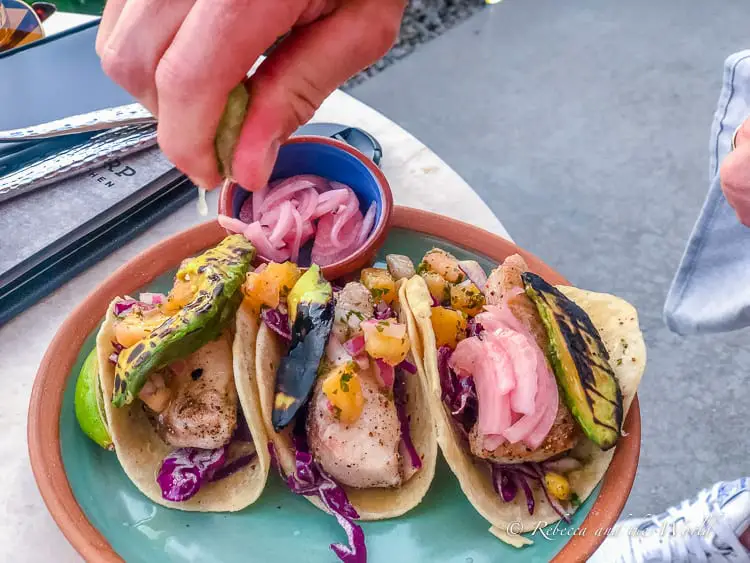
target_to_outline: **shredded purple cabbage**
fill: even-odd
[[[217,470],[214,473],[209,480],[213,482],[226,478],[248,465],[254,460],[257,455],[256,452],[253,452],[239,457],[227,463]]]
[[[570,523],[571,521],[568,513],[559,501],[554,496],[550,494],[546,486],[545,477],[544,479],[545,471],[539,463],[529,463],[530,469],[537,474],[542,489],[548,502],[553,509],[565,522]]]
[[[115,303],[113,309],[114,313],[117,317],[121,317],[127,314],[132,309],[135,307],[144,312],[154,309],[156,305],[136,300],[132,298],[128,298],[119,301]],[[156,294],[148,294],[152,296]]]
[[[290,331],[288,315],[281,312],[277,309],[264,308],[261,315],[264,322],[269,328],[288,342],[291,342],[291,331]]]
[[[170,453],[163,461],[156,479],[161,489],[162,497],[167,500],[178,502],[187,500],[196,494],[202,485],[211,480],[215,472],[225,464],[227,455],[226,448],[222,447],[214,450],[209,450],[194,448],[180,448]]]
[[[467,337],[479,336],[484,332],[484,328],[480,323],[476,322],[475,318],[468,318],[466,332]]]
[[[238,408],[237,425],[233,434],[231,441],[253,442],[253,438],[243,412],[241,408]]]
[[[522,474],[516,473],[514,476],[519,483],[524,492],[526,498],[527,508],[529,515],[533,515],[535,507],[535,500],[530,486],[527,480]],[[544,489],[544,485],[542,482],[542,486]]]
[[[288,486],[293,493],[308,496],[318,496],[330,513],[335,516],[339,524],[345,530],[348,540],[348,545],[338,544],[331,544],[331,549],[343,563],[366,563],[366,548],[364,534],[360,526],[353,521],[360,517],[349,501],[343,488],[339,485],[319,467],[308,450],[304,438],[300,436],[295,436],[295,472],[288,476],[286,480]],[[273,444],[269,442],[269,450],[274,464],[279,467]]]
[[[377,320],[383,320],[393,318],[396,316],[393,310],[388,304],[383,301],[381,301],[376,305],[374,315]]]
[[[420,469],[422,466],[422,461],[413,443],[410,433],[410,421],[407,412],[407,401],[406,380],[407,374],[402,370],[398,369],[396,372],[393,391],[396,410],[400,426],[401,439],[404,447],[409,456],[411,464],[414,469]]]
[[[442,392],[441,397],[444,403],[449,409],[455,421],[468,433],[476,422],[478,415],[478,401],[473,377],[458,377],[449,366],[449,361],[453,351],[449,346],[443,346],[438,349],[438,368]]]
[[[417,369],[414,363],[410,362],[410,361],[405,359],[395,367],[398,370],[402,370],[407,372],[411,374],[417,374]]]
[[[518,486],[516,481],[513,476],[512,471],[505,471],[502,466],[493,463],[491,466],[492,473],[493,487],[496,493],[506,502],[510,502],[514,500],[518,491]]]
[[[515,499],[519,487],[525,492],[528,514],[533,515],[535,507],[535,502],[529,482],[538,482],[548,502],[553,509],[565,522],[570,523],[570,518],[568,513],[562,505],[547,489],[544,477],[545,472],[542,466],[537,463],[530,462],[517,464],[499,464],[491,463],[493,487],[499,496],[506,502],[510,502]]]

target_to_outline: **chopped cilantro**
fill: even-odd
[[[351,380],[352,376],[351,374],[346,373],[341,376],[340,381],[340,388],[345,392],[349,392],[349,381]]]
[[[332,413],[334,417],[336,420],[340,420],[342,409],[337,406],[333,406],[332,409]]]
[[[444,289],[443,302],[451,302],[451,286],[450,284],[446,282],[444,286]]]
[[[575,492],[571,496],[570,501],[571,505],[576,508],[581,505],[581,501],[579,497]]]
[[[349,310],[351,311],[348,311],[346,316],[346,320],[349,321],[351,316],[353,315],[359,319],[360,321],[364,321],[364,316],[361,312],[353,310]]]
[[[416,269],[416,274],[420,275],[429,271],[429,266],[423,261],[421,262],[420,262]]]
[[[377,301],[379,300],[388,293],[390,292],[390,288],[380,288],[374,287],[370,290],[374,300]]]

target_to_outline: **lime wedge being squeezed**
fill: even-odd
[[[86,359],[77,378],[74,403],[76,417],[81,428],[88,437],[103,448],[110,450],[114,449],[112,441],[107,425],[98,371],[97,352],[95,347]]]
[[[249,95],[244,84],[240,83],[230,93],[216,133],[215,142],[215,147],[220,173],[223,177],[232,179],[232,164],[234,153],[248,109]]]

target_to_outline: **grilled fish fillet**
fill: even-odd
[[[554,424],[544,441],[538,449],[532,450],[521,442],[512,444],[506,442],[493,451],[485,450],[482,445],[483,441],[476,423],[469,433],[469,442],[472,453],[478,457],[500,463],[540,462],[560,454],[574,447],[581,435],[579,428],[566,406],[560,401]],[[516,318],[520,320],[529,331],[541,349],[546,350],[549,344],[548,337],[535,305],[525,293],[521,273],[528,271],[528,266],[523,258],[518,254],[507,257],[501,266],[494,270],[489,277],[486,286],[486,297],[488,305],[500,305],[506,297],[508,305]]]
[[[189,447],[209,449],[216,449],[229,442],[237,424],[237,408],[238,399],[233,375],[232,358],[230,344],[224,336],[207,344],[184,359],[186,366],[179,374],[172,377],[169,383],[174,398],[169,405],[158,417],[157,429],[166,443],[176,447]]]
[[[320,376],[310,402],[307,422],[308,440],[311,451],[319,464],[338,482],[356,488],[381,487],[396,487],[403,481],[399,453],[400,427],[393,399],[387,397],[380,389],[372,374],[360,371],[359,376],[364,399],[364,406],[360,417],[351,425],[344,424],[335,419],[328,407],[328,400],[321,387],[326,376]]]

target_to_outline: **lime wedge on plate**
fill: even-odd
[[[114,449],[111,437],[107,426],[98,372],[97,351],[95,347],[85,360],[77,379],[75,393],[75,413],[79,424],[84,433],[101,447],[110,450]]]

